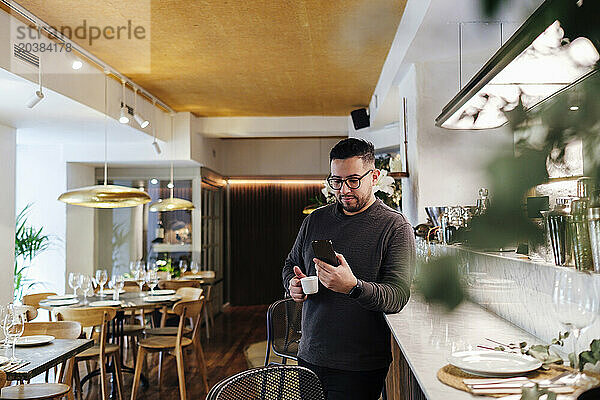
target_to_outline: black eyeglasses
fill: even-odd
[[[357,189],[360,187],[361,181],[367,174],[375,170],[371,169],[361,176],[359,177],[352,177],[344,179],[328,177],[327,181],[330,187],[334,190],[340,190],[345,182],[349,189]]]

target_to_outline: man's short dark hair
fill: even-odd
[[[375,152],[374,145],[370,142],[362,139],[354,138],[348,138],[340,141],[330,150],[330,162],[335,159],[346,159],[354,157],[360,157],[365,165],[374,164],[375,158]]]

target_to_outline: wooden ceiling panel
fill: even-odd
[[[355,0],[333,1],[311,0],[187,0],[138,0],[116,1],[80,0],[19,0],[20,4],[53,26],[80,26],[84,19],[91,25],[102,27],[124,25],[130,19],[133,26],[143,26],[150,34],[146,40],[97,40],[90,45],[89,40],[73,38],[79,44],[160,98],[177,111],[189,111],[201,116],[247,116],[346,115],[359,105],[368,105],[402,15],[407,0]]]

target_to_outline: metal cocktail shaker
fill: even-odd
[[[593,258],[594,270],[596,273],[600,273],[600,207],[593,207],[588,209],[588,222],[590,241],[592,257]]]
[[[577,270],[586,271],[590,271],[594,269],[592,257],[592,253],[589,234],[587,216],[587,208],[588,200],[584,198],[572,200],[571,207],[571,218],[569,218],[569,225],[571,236],[575,266]]]
[[[552,247],[555,265],[562,266],[568,265],[571,259],[572,247],[571,239],[569,234],[568,219],[570,216],[570,198],[557,198],[555,207],[552,211],[548,212],[547,217],[548,236]]]

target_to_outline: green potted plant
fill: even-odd
[[[27,277],[26,273],[31,264],[32,260],[39,254],[48,249],[50,242],[49,236],[44,233],[43,227],[37,228],[28,225],[28,214],[33,204],[29,204],[19,212],[16,218],[15,243],[14,278],[14,301],[20,301],[24,292],[39,283]]]

